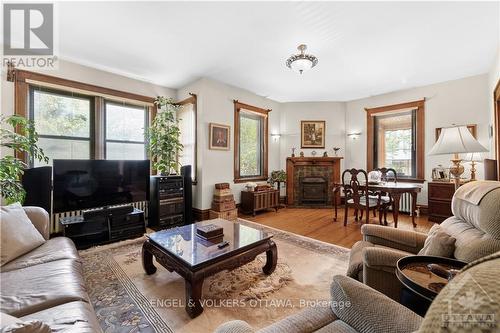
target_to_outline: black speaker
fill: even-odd
[[[191,173],[192,175],[192,169],[191,165],[181,166],[181,174],[183,178],[184,182],[184,202],[185,224],[193,224],[192,198],[192,178]]]
[[[25,168],[22,178],[22,186],[26,192],[26,196],[23,205],[28,206],[37,206],[42,208],[51,214],[52,198],[51,194],[52,192],[52,167],[48,166],[26,169]]]

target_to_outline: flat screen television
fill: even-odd
[[[149,192],[150,160],[69,160],[55,159],[53,163],[53,209],[55,213],[110,206],[148,200]]]

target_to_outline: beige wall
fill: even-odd
[[[233,171],[234,165],[234,99],[244,103],[267,109],[273,109],[269,114],[269,133],[280,133],[280,104],[276,102],[243,89],[228,85],[207,78],[203,78],[178,90],[178,99],[183,99],[187,97],[189,92],[198,94],[198,174],[198,183],[194,191],[194,207],[200,209],[209,209],[211,205],[214,187],[214,183],[226,182],[230,183],[236,202],[240,202],[240,193],[245,184],[233,184],[234,175]],[[209,134],[209,125],[212,122],[231,126],[230,151],[208,150]],[[269,172],[280,168],[280,142],[274,142],[269,136]]]
[[[298,157],[301,150],[306,156],[312,156],[311,151],[317,151],[317,156],[321,156],[326,151],[329,156],[334,156],[333,147],[340,147],[339,157],[345,155],[345,102],[294,102],[292,103],[282,103],[281,108],[281,136],[280,140],[281,148],[281,159],[280,164],[282,169],[286,169],[286,158],[290,156],[292,147],[296,148],[295,153]],[[301,149],[301,120],[324,120],[326,128],[325,149]]]
[[[489,135],[489,127],[491,123],[491,113],[489,105],[490,93],[488,87],[488,74],[481,75],[390,93],[352,101],[346,103],[346,133],[361,132],[361,137],[357,140],[347,139],[346,144],[346,167],[366,168],[366,116],[365,107],[374,107],[402,103],[426,98],[425,107],[425,153],[431,149],[435,141],[435,128],[447,126],[454,124],[477,124],[478,140],[492,152],[492,141]],[[425,179],[431,179],[431,169],[439,164],[448,166],[450,156],[431,156],[425,155]],[[424,191],[419,197],[419,203],[426,204],[427,200],[426,185]],[[482,166],[478,166],[478,177],[481,178],[483,173]],[[466,175],[468,175],[468,166],[466,166]]]

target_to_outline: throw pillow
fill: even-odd
[[[422,255],[437,256],[451,258],[453,255],[455,248],[455,243],[456,239],[447,234],[441,227],[442,226],[435,224],[430,230],[428,236],[424,242],[424,246],[418,253],[418,255]]]
[[[0,222],[0,267],[12,260],[26,253],[43,244],[45,240],[32,223],[24,211],[24,210],[20,204],[16,203],[8,206],[1,207]]]

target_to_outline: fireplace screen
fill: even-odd
[[[328,184],[326,178],[321,177],[310,176],[312,177],[306,177],[300,178],[300,196],[299,200],[300,204],[313,204],[326,205],[328,201]]]

